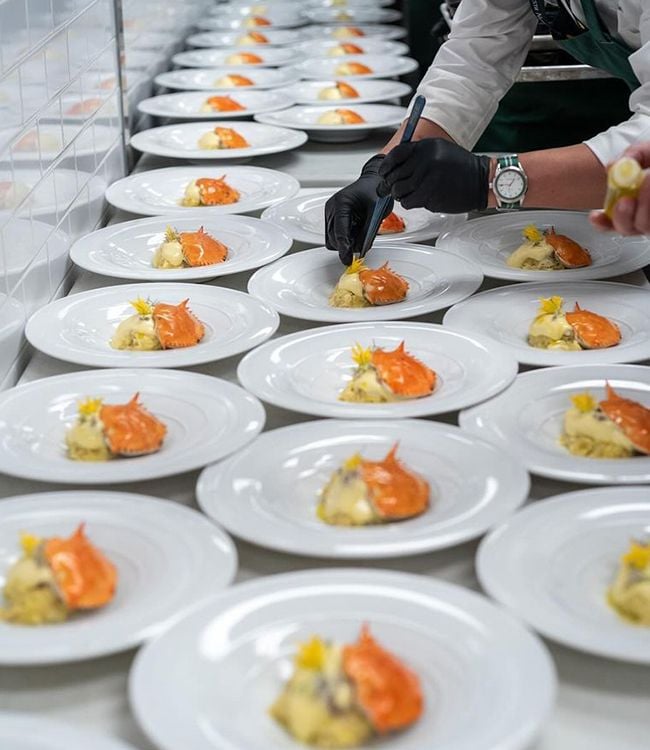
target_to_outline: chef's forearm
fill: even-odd
[[[590,149],[584,143],[567,147],[550,149],[519,154],[520,161],[528,177],[529,185],[524,204],[528,208],[592,209],[602,206],[606,188],[606,169]],[[494,195],[490,190],[489,197],[489,206],[496,206]]]
[[[415,141],[430,138],[443,138],[452,142],[453,140],[450,135],[440,126],[428,119],[421,118],[416,127],[412,140]],[[404,121],[380,153],[387,153],[398,144],[405,126]]]

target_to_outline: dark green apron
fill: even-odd
[[[610,34],[601,20],[593,0],[580,0],[588,28],[570,37],[556,38],[557,42],[566,52],[579,61],[607,71],[616,78],[515,84],[502,101],[497,113],[474,150],[518,152],[564,146],[581,142],[629,118],[629,88],[637,88],[640,84],[631,67],[628,59],[633,50]],[[531,4],[540,19],[549,22],[544,16],[542,0],[532,0]]]

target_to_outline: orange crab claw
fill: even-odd
[[[271,22],[268,19],[261,16],[252,16],[250,20],[250,25],[257,26],[271,26]]]
[[[100,418],[104,426],[105,439],[111,452],[117,455],[143,455],[153,453],[160,449],[167,431],[166,426],[143,407],[139,402],[139,392],[127,404],[111,405],[102,405],[100,412]]]
[[[402,301],[406,297],[409,286],[406,280],[391,270],[387,262],[377,269],[367,269],[359,271],[359,278],[363,286],[364,295],[371,304],[376,305],[388,304]]]
[[[246,139],[235,130],[231,128],[221,127],[217,127],[213,130],[218,137],[222,148],[232,149],[235,148],[245,148],[250,146]]]
[[[379,515],[383,518],[397,519],[402,518],[409,518],[423,513],[428,508],[430,491],[428,482],[418,475],[407,470],[396,456],[398,446],[396,443],[390,451],[382,461],[375,462],[363,460],[360,467],[362,477],[369,489],[369,499]]]
[[[392,654],[381,647],[370,633],[368,626],[364,625],[357,643],[343,648],[343,668],[349,679],[354,683],[359,701],[370,721],[378,732],[385,733],[403,728],[415,722],[422,714],[424,701],[418,677]]]
[[[257,44],[268,44],[269,42],[268,38],[263,34],[259,32],[251,31],[248,35],[253,42]]]
[[[84,524],[80,524],[76,531],[67,539],[55,537],[47,540],[44,545],[44,556],[54,575],[59,592],[65,603],[71,609],[87,609],[99,607],[109,602],[114,596],[117,580],[117,572],[115,566],[85,537]]]
[[[201,202],[205,205],[224,205],[238,202],[240,198],[240,192],[226,183],[225,175],[220,178],[200,178],[196,180],[201,196]]]
[[[191,313],[187,306],[189,300],[185,299],[178,305],[158,303],[153,307],[153,319],[156,333],[163,349],[188,347],[196,344],[203,338],[205,331],[203,324]]]
[[[404,220],[394,212],[392,212],[381,222],[378,234],[382,234],[399,233],[404,231],[406,227]]]
[[[436,373],[421,362],[407,353],[402,341],[396,349],[389,352],[382,349],[375,349],[372,353],[371,362],[377,370],[381,378],[395,394],[406,397],[416,398],[428,395],[433,391],[437,378]]]
[[[360,124],[366,122],[364,118],[360,115],[352,110],[343,108],[338,108],[334,111],[341,117],[342,122],[345,124]]]
[[[228,96],[215,95],[210,97],[206,100],[206,104],[212,108],[213,110],[225,112],[232,111],[242,111],[246,108]]]
[[[359,94],[357,90],[352,86],[344,82],[336,81],[336,86],[340,94],[345,98],[358,98]]]
[[[240,74],[233,73],[229,73],[227,77],[231,80],[232,85],[240,87],[251,86],[253,85],[253,81],[249,78]]]
[[[237,53],[237,57],[239,57],[241,61],[241,64],[259,64],[263,63],[263,58],[256,54],[248,52],[240,52],[242,53]]]
[[[556,257],[562,265],[568,268],[577,268],[591,265],[592,261],[589,251],[576,242],[565,235],[556,234],[554,227],[544,232],[546,241],[552,246]]]
[[[228,248],[223,244],[204,231],[201,226],[197,232],[182,232],[179,234],[184,260],[188,265],[193,267],[210,265],[222,262],[226,260],[228,252]]]
[[[621,332],[617,325],[608,319],[590,311],[581,309],[578,303],[576,302],[574,311],[566,313],[566,319],[573,329],[579,344],[588,349],[608,348],[617,345],[621,340]]]
[[[340,45],[343,50],[345,54],[362,54],[364,50],[356,44],[350,43],[343,43]]]
[[[364,64],[354,61],[353,61],[346,64],[347,74],[350,75],[363,75],[372,73],[372,69]]]
[[[606,386],[606,399],[600,402],[599,406],[606,416],[616,424],[640,453],[650,455],[650,409],[635,401],[619,396],[607,381]]]

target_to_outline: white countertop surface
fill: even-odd
[[[650,669],[600,659],[548,643],[559,673],[560,685],[556,710],[537,742],[528,750],[639,750],[650,747]],[[0,668],[0,710],[32,711],[128,741],[138,750],[154,750],[137,726],[127,703],[127,678],[134,651],[78,664],[51,667]],[[300,178],[305,187],[340,185],[354,178],[363,162],[378,149],[380,139],[347,145],[307,144],[297,152],[260,159],[254,163],[284,170]],[[366,567],[386,568],[437,577],[478,590],[473,561],[477,543],[468,543],[448,550],[410,558],[361,563]],[[240,563],[237,580],[312,567],[328,567],[343,563],[280,554],[237,541]],[[170,478],[122,485],[116,489],[166,498],[195,507],[194,488],[198,471]],[[57,361],[37,352],[23,375],[22,382],[84,368]],[[68,487],[22,480],[0,475],[0,497]],[[536,501],[580,486],[534,478],[529,501]],[[228,360],[189,369],[234,381],[239,356]],[[309,418],[266,405],[268,418],[266,429]],[[121,282],[83,272],[77,280],[73,292]],[[244,291],[250,272],[219,279],[218,284]],[[311,326],[307,323],[284,318],[277,336]],[[146,158],[139,162],[137,170],[170,165],[170,161]],[[620,280],[648,286],[646,278],[640,272]],[[440,313],[419,318],[431,322],[440,322]],[[455,424],[456,414],[445,417]]]

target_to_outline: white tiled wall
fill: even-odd
[[[0,387],[13,383],[26,353],[23,335],[24,320],[34,311],[62,292],[69,278],[68,249],[74,239],[98,226],[104,218],[104,188],[125,172],[114,6],[112,0],[0,0]]]

